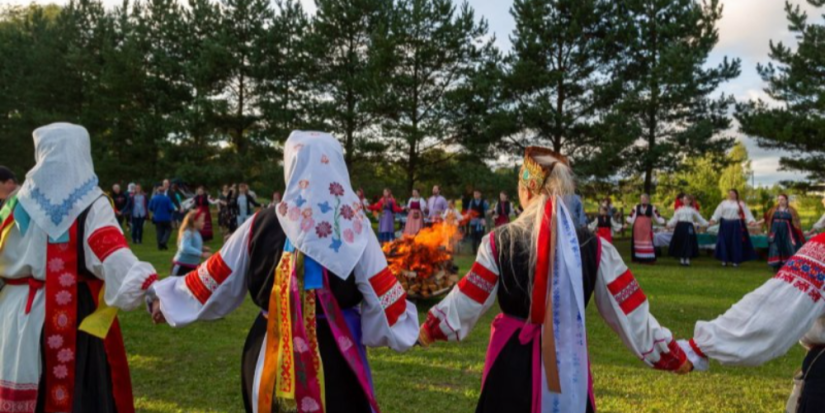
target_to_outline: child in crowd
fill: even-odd
[[[609,209],[607,205],[603,204],[599,209],[599,215],[589,225],[589,229],[607,241],[612,243],[613,239],[613,233],[622,231],[623,227],[622,223],[615,221],[609,213]]]
[[[177,254],[173,257],[172,276],[183,276],[196,269],[202,260],[211,256],[209,247],[203,245],[203,239],[201,235],[201,231],[205,225],[205,215],[197,210],[193,210],[186,214],[179,229]]]

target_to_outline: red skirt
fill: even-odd
[[[611,245],[613,240],[612,235],[612,229],[608,227],[598,227],[597,231],[596,233],[605,240],[611,243]]]

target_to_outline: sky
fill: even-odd
[[[724,7],[723,17],[719,25],[720,41],[708,61],[708,65],[718,64],[725,56],[732,58],[740,58],[742,62],[742,74],[737,78],[721,86],[719,92],[734,96],[738,100],[766,98],[763,90],[764,84],[756,71],[756,63],[768,63],[769,41],[781,41],[787,44],[794,44],[793,36],[788,30],[782,0],[722,0]],[[477,18],[483,17],[488,21],[491,34],[495,35],[497,44],[501,50],[506,51],[510,49],[509,37],[514,28],[514,20],[510,12],[512,0],[467,0],[470,6],[475,10]],[[757,185],[770,185],[782,180],[803,178],[799,172],[778,171],[781,152],[765,150],[758,147],[754,140],[740,134],[734,129],[730,134],[745,142],[753,162],[754,180]],[[822,22],[822,11],[818,13],[803,0],[790,0],[809,11],[809,19]],[[300,0],[310,13],[315,11],[314,0]],[[0,4],[28,4],[31,0],[0,0]],[[103,0],[107,6],[112,7],[122,4],[122,0]],[[37,3],[66,3],[68,0],[33,0]]]

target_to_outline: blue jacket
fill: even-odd
[[[203,249],[203,242],[200,232],[193,230],[186,230],[178,243],[178,250],[172,262],[195,267],[200,264],[201,256]]]
[[[153,222],[159,222],[163,223],[172,221],[172,213],[177,210],[169,197],[163,194],[156,194],[151,199],[149,203],[149,209],[153,215]]]
[[[580,196],[576,194],[572,194],[564,197],[563,201],[568,210],[570,214],[574,224],[577,228],[581,228],[587,226],[588,222],[586,216],[584,212],[583,204]]]

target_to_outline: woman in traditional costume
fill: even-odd
[[[769,229],[769,249],[768,264],[776,270],[779,270],[802,246],[806,241],[797,210],[789,205],[788,195],[781,193],[778,197],[778,203],[768,212],[766,221]]]
[[[514,212],[512,204],[509,200],[506,192],[502,191],[498,202],[495,207],[493,215],[494,225],[497,227],[504,225],[510,222],[512,216],[514,216]]]
[[[699,253],[698,238],[696,228],[697,225],[707,227],[708,223],[694,207],[693,197],[690,195],[684,195],[680,206],[674,213],[674,215],[668,223],[668,228],[675,228],[674,233],[669,246],[669,254],[675,258],[679,258],[681,266],[690,266],[690,260],[698,257]]]
[[[754,249],[747,226],[756,224],[753,216],[745,203],[739,199],[739,192],[735,189],[730,189],[728,199],[721,202],[715,211],[710,221],[711,226],[719,222],[719,228],[717,242],[715,250],[715,257],[721,261],[724,267],[729,263],[735,267],[744,262],[757,259],[757,255]]]
[[[825,404],[825,311],[824,287],[825,273],[825,233],[809,241],[782,267],[776,275],[754,291],[748,294],[726,312],[712,321],[700,321],[696,323],[693,339],[680,343],[698,370],[708,370],[707,358],[715,359],[725,366],[759,366],[783,355],[796,343],[800,343],[808,352],[802,364],[802,372],[797,378],[803,378],[804,386],[797,403],[790,403],[788,412],[798,413],[821,413]]]
[[[613,233],[622,232],[623,226],[620,222],[615,222],[609,212],[608,208],[605,206],[601,206],[599,210],[599,215],[589,225],[590,231],[595,231],[596,235],[601,237],[608,242],[613,243]]]
[[[99,187],[92,160],[89,135],[83,127],[66,123],[56,123],[34,130],[36,166],[27,174],[24,184],[0,212],[0,274],[3,286],[0,291],[0,330],[3,334],[0,343],[0,411],[20,413],[49,412],[93,413],[133,413],[134,407],[128,364],[116,312],[97,312],[108,307],[129,311],[143,304],[145,291],[158,277],[150,264],[139,261],[129,249],[111,206]]]
[[[632,227],[631,249],[633,262],[652,264],[656,262],[656,252],[654,246],[654,238],[653,225],[654,219],[659,225],[665,224],[665,220],[661,216],[656,207],[650,204],[649,195],[643,194],[641,197],[641,203],[635,206],[627,221]]]
[[[403,212],[403,208],[399,206],[392,195],[391,190],[387,188],[383,192],[383,197],[369,208],[372,211],[380,214],[379,221],[379,239],[382,244],[385,243],[392,242],[395,238],[395,214],[398,213]]]
[[[199,186],[196,191],[196,195],[194,198],[194,207],[203,219],[204,223],[202,230],[200,232],[204,242],[208,242],[212,240],[214,236],[211,210],[210,209],[212,205],[218,205],[220,201],[211,199],[205,191],[204,186]]]
[[[243,350],[242,380],[246,412],[355,413],[379,412],[365,347],[388,347],[402,352],[415,344],[419,326],[415,306],[406,301],[406,293],[389,269],[380,246],[351,187],[340,143],[329,134],[312,132],[293,132],[286,143],[284,157],[286,188],[282,202],[275,208],[263,209],[241,226],[220,251],[187,276],[166,278],[153,289],[157,299],[152,305],[156,319],[164,320],[174,327],[185,326],[195,321],[220,319],[242,304],[247,291],[261,311],[251,328]]]
[[[418,189],[413,189],[412,196],[407,203],[407,208],[408,214],[404,232],[405,235],[414,236],[424,227],[424,219],[423,208],[426,202],[420,195]]]
[[[684,352],[677,344],[670,331],[662,327],[650,313],[645,295],[613,246],[584,229],[576,230],[562,197],[573,192],[573,174],[564,158],[547,149],[531,147],[527,150],[519,181],[519,198],[526,209],[519,218],[485,236],[475,262],[469,272],[442,302],[429,311],[426,323],[422,326],[419,341],[424,345],[430,345],[435,341],[462,341],[485,312],[497,302],[503,311],[494,320],[485,364],[477,413],[535,413],[553,411],[568,413],[595,412],[585,324],[585,307],[593,296],[601,315],[632,352],[652,368],[686,373],[691,369]]]

